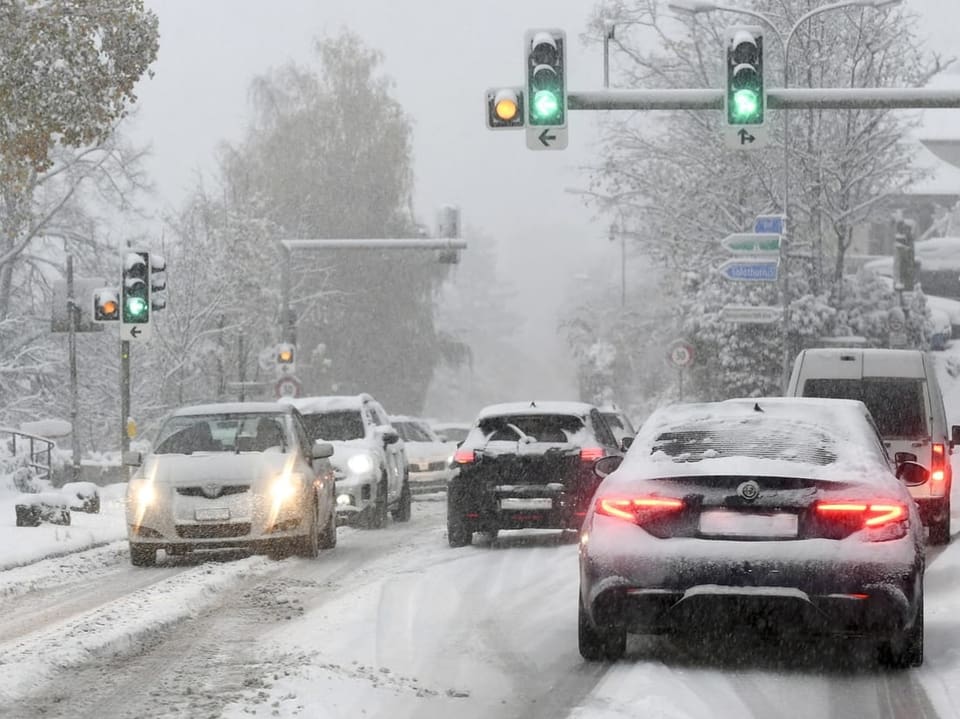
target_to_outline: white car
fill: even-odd
[[[471,430],[472,425],[468,423],[443,422],[445,423],[432,423],[431,428],[438,437],[443,441],[454,446],[464,441]]]
[[[452,460],[455,446],[441,439],[433,430],[426,421],[415,417],[401,416],[390,417],[392,426],[396,429],[404,441],[408,463],[411,487],[414,494],[421,494],[445,490],[450,480],[457,472]]]
[[[320,396],[283,400],[299,409],[310,438],[331,443],[336,450],[332,460],[336,473],[336,497],[338,522],[372,529],[383,527],[389,510],[396,521],[409,521],[411,513],[411,494],[407,472],[407,462],[404,443],[395,429],[390,425],[388,416],[380,404],[368,393],[349,396]]]
[[[240,547],[281,557],[291,553],[306,557],[316,557],[320,548],[331,548],[337,544],[333,468],[327,459],[334,452],[330,444],[311,443],[297,410],[287,405],[266,402],[212,404],[179,409],[163,423],[152,453],[143,459],[139,452],[125,452],[124,463],[138,468],[127,486],[126,515],[132,563],[136,566],[154,565],[158,548],[177,555],[195,550]]]

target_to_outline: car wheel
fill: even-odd
[[[923,595],[921,594],[918,604],[917,616],[912,627],[907,631],[898,633],[893,637],[883,642],[880,646],[880,662],[894,668],[910,668],[922,666],[924,655],[924,622]]]
[[[315,558],[319,555],[319,508],[316,499],[311,502],[310,520],[307,534],[296,541],[296,552],[297,556],[310,559]]]
[[[131,564],[134,566],[154,566],[156,563],[156,550],[153,545],[130,543],[130,550]]]
[[[337,543],[337,524],[336,509],[331,501],[331,510],[326,524],[323,531],[320,534],[319,545],[321,549],[332,549],[336,547]]]
[[[929,525],[928,543],[931,545],[947,545],[950,541],[950,516],[951,510],[949,497],[943,502],[940,514],[943,518]]]
[[[616,626],[597,628],[592,625],[583,604],[581,596],[578,603],[578,645],[581,656],[588,661],[616,661],[624,655],[626,647],[626,631],[624,627]]]
[[[395,521],[401,522],[405,522],[409,521],[411,517],[412,497],[408,481],[404,480],[398,507],[392,512],[392,516]]]
[[[388,486],[385,476],[377,487],[377,494],[368,519],[368,528],[373,529],[378,529],[383,528],[386,523],[387,518]]]

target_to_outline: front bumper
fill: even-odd
[[[621,624],[636,633],[659,633],[758,631],[758,627],[789,633],[841,635],[885,635],[913,625],[922,592],[923,554],[913,535],[885,542],[868,542],[854,536],[843,540],[739,541],[693,539],[656,539],[639,528],[617,520],[595,516],[589,531],[582,533],[580,549],[581,597],[594,625]]]
[[[373,472],[360,475],[338,476],[335,486],[337,524],[341,526],[361,523],[368,514],[374,511],[374,506],[376,494],[377,477]]]

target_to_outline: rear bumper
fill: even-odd
[[[452,483],[448,491],[448,518],[460,521],[469,531],[489,531],[501,529],[579,529],[586,513],[577,509],[575,493],[559,490],[550,491],[546,487],[531,491],[511,493],[491,491],[473,492],[461,492]]]

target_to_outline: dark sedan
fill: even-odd
[[[894,468],[865,406],[857,401],[769,398],[674,406],[659,410],[645,423],[621,466],[615,457],[598,461],[596,471],[612,470],[599,487],[580,536],[579,650],[586,660],[618,659],[625,651],[627,634],[735,632],[840,636],[868,640],[877,646],[881,660],[894,667],[919,666],[923,659],[923,535],[919,515],[905,484],[923,480],[924,467],[908,462]]]

